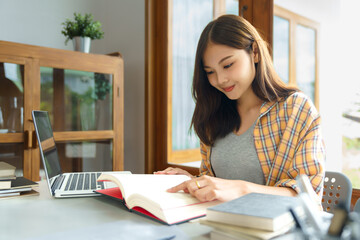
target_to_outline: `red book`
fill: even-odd
[[[190,179],[190,178],[184,175],[164,175],[142,174],[129,174],[103,173],[98,179],[98,181],[112,181],[117,187],[108,189],[98,190],[96,192],[116,199],[121,201],[129,210],[148,217],[152,219],[169,225],[181,223],[193,219],[205,216],[206,214],[206,208],[220,203],[217,201],[205,202],[201,202],[187,193],[182,192],[174,193],[167,193],[167,189]]]

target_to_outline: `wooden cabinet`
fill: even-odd
[[[44,110],[49,112],[51,121],[63,171],[90,171],[123,170],[123,60],[120,54],[104,55],[90,54],[0,41],[0,161],[5,161],[16,166],[18,175],[22,175],[33,180],[39,180],[39,174],[41,166],[39,153],[31,115],[32,110]]]

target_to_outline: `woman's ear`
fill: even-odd
[[[258,63],[259,61],[259,51],[258,46],[256,42],[253,42],[252,46],[252,50],[254,55],[254,63]]]

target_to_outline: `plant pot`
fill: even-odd
[[[90,52],[91,38],[89,37],[75,37],[71,40],[73,40],[74,50],[76,51],[85,52],[83,53],[88,53]]]

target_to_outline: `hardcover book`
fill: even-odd
[[[172,193],[167,192],[166,190],[185,181],[191,179],[184,175],[164,175],[142,174],[128,174],[104,173],[99,176],[98,181],[111,181],[119,187],[100,190],[95,191],[101,194],[106,195],[121,201],[129,210],[140,214],[169,225],[176,224],[197,218],[205,216],[206,212],[206,208],[219,204],[219,201],[201,202],[189,194],[184,192]]]
[[[292,225],[285,226],[277,231],[269,231],[258,229],[233,225],[222,223],[212,221],[208,221],[204,218],[200,220],[200,224],[209,226],[213,228],[213,230],[211,233],[211,239],[240,239],[252,240],[253,239],[262,240],[266,240],[271,239],[287,232],[288,232]],[[214,234],[218,237],[213,237]]]
[[[298,215],[303,215],[303,213],[299,199],[295,197],[293,197],[255,193],[251,193],[238,198],[207,209],[207,220],[217,222],[239,226],[246,227],[268,231],[278,231],[288,226],[290,228],[294,221],[289,209],[292,208],[300,214]]]
[[[11,180],[11,188],[14,189],[28,187],[37,187],[38,185],[39,184],[35,182],[23,177],[18,177],[15,179]]]

